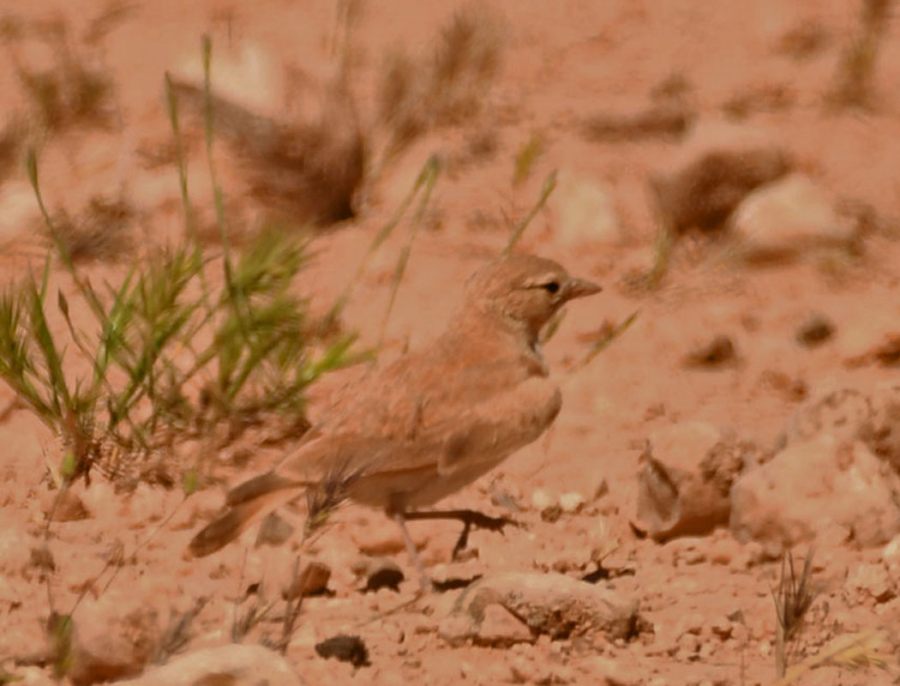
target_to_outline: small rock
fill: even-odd
[[[358,550],[364,555],[374,558],[399,554],[405,552],[405,545],[398,527],[392,522],[387,522],[383,525],[354,528],[351,532],[351,537]],[[410,533],[417,548],[421,550],[427,545],[428,539],[421,527],[415,528],[410,526]]]
[[[81,498],[68,487],[57,492],[51,503],[49,513],[52,522],[69,522],[85,520],[91,516]]]
[[[258,686],[263,683],[272,686],[300,686],[303,682],[283,656],[259,645],[229,644],[210,648],[202,649],[174,657],[165,665],[151,669],[136,679],[119,682],[122,686]]]
[[[789,441],[804,436],[815,435],[820,426],[822,432],[832,433],[842,442],[861,440],[879,458],[888,464],[900,476],[900,382],[886,381],[869,387],[865,393],[851,389],[844,389],[819,398],[803,409],[796,416],[787,439]]]
[[[32,560],[30,551],[33,546],[33,539],[13,522],[2,518],[0,522],[0,576],[17,576],[30,567]]]
[[[546,491],[542,489],[535,489],[532,494],[531,499],[531,504],[533,509],[539,512],[541,512],[555,505],[556,503],[551,495]]]
[[[890,568],[897,568],[900,572],[900,535],[893,538],[884,548],[882,552],[882,558],[885,564]]]
[[[370,664],[368,650],[365,644],[359,636],[339,635],[322,641],[315,646],[316,653],[323,658],[334,658],[340,661],[348,662],[355,667],[367,666]]]
[[[736,480],[731,492],[731,528],[739,540],[757,540],[773,550],[812,539],[837,525],[849,528],[854,541],[861,546],[882,545],[900,532],[900,507],[896,500],[900,487],[900,476],[887,470],[862,442],[840,443],[832,435],[824,434],[804,442],[792,442],[770,461],[744,473]]]
[[[585,502],[584,496],[577,492],[571,492],[560,495],[559,500],[559,505],[563,513],[572,514],[578,512],[583,506]]]
[[[716,230],[723,226],[733,211],[751,191],[784,175],[790,168],[789,155],[762,132],[745,126],[721,123],[709,123],[696,126],[672,159],[652,176],[651,184],[661,216],[669,230],[677,234],[696,228],[703,230]]]
[[[835,327],[833,323],[823,315],[819,314],[815,314],[808,318],[798,329],[795,337],[798,343],[807,347],[814,347],[818,346],[832,338],[835,331]]]
[[[0,683],[13,683],[19,686],[55,686],[59,683],[43,670],[37,667],[17,667],[13,674],[4,674],[4,670],[0,669]],[[8,679],[4,679],[4,677],[12,677]]]
[[[885,603],[896,597],[898,589],[896,584],[889,574],[885,566],[880,564],[860,564],[852,571],[847,581],[847,587],[862,592],[870,596],[878,603]]]
[[[698,346],[685,357],[685,363],[686,367],[703,368],[718,368],[735,362],[737,357],[735,346],[730,337],[723,335],[719,335],[708,341]]]
[[[810,249],[825,246],[848,246],[856,235],[853,223],[839,216],[834,206],[825,194],[807,176],[792,174],[756,190],[744,199],[731,218],[732,231],[738,240],[745,258],[755,261],[776,260],[798,255]]]
[[[39,218],[33,190],[26,181],[11,180],[0,185],[0,244],[8,245],[15,241],[18,248],[23,249],[23,243],[30,243],[28,232],[26,228]]]
[[[374,592],[384,588],[399,592],[399,587],[405,578],[404,573],[396,562],[389,558],[362,559],[354,568],[354,573],[359,577],[365,577],[364,592]]]
[[[554,523],[559,520],[563,512],[562,507],[558,504],[554,503],[554,504],[542,510],[540,514],[543,522]]]
[[[726,640],[731,637],[733,630],[732,622],[726,617],[720,617],[713,619],[710,623],[710,629],[713,634],[722,640]]]
[[[687,422],[668,427],[652,434],[647,449],[641,457],[641,468],[639,475],[637,516],[642,526],[654,539],[662,541],[679,536],[696,536],[709,534],[714,528],[728,523],[731,506],[729,494],[732,483],[755,452],[753,444],[727,439],[712,425],[696,422]]]
[[[282,595],[284,599],[294,599],[299,596],[307,597],[324,594],[327,590],[327,586],[331,576],[331,570],[329,566],[319,560],[311,560],[304,565],[299,573],[283,591]]]
[[[294,532],[294,527],[275,512],[273,512],[264,518],[260,526],[255,544],[257,547],[265,545],[278,546],[290,539]]]
[[[626,669],[615,660],[599,656],[590,656],[580,663],[581,670],[586,672],[591,683],[606,686],[630,686],[637,683],[626,673]]]
[[[611,195],[605,184],[598,180],[577,175],[565,170],[558,175],[557,186],[548,203],[548,208],[553,217],[553,225],[560,242],[567,246],[596,242],[612,244],[619,242],[622,237],[622,228]]]
[[[474,640],[480,644],[495,647],[508,647],[517,643],[533,643],[536,637],[525,624],[499,604],[490,604],[484,610],[484,615]]]
[[[91,603],[83,603],[75,615],[71,654],[71,667],[67,675],[76,686],[85,686],[100,682],[116,680],[139,674],[155,653],[162,634],[158,612],[141,593],[110,590]]]
[[[456,601],[451,616],[455,624],[455,641],[477,638],[488,606],[494,604],[501,606],[521,620],[534,635],[547,635],[551,638],[566,638],[598,631],[611,640],[618,638],[626,639],[635,633],[638,620],[638,602],[624,599],[617,593],[561,574],[519,573],[503,573],[483,578],[466,589]]]

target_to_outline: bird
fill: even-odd
[[[398,524],[409,557],[418,574],[423,591],[432,587],[405,524],[410,520],[453,519],[464,523],[453,556],[465,546],[471,526],[500,531],[510,520],[471,510],[424,510],[478,479],[521,448],[540,438],[561,411],[561,390],[551,378],[541,349],[541,332],[567,302],[601,292],[600,285],[572,276],[555,261],[523,252],[498,257],[475,271],[465,283],[462,301],[443,332],[430,343],[372,371],[358,383],[340,390],[321,420],[305,433],[302,443],[272,469],[237,486],[227,494],[224,511],[192,538],[188,549],[195,558],[209,555],[232,541],[257,520],[306,494],[312,518],[316,499],[348,500],[383,511]]]

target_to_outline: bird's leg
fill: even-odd
[[[492,517],[478,511],[466,509],[458,510],[430,511],[422,511],[408,512],[404,514],[405,520],[430,520],[451,519],[461,521],[463,525],[463,529],[453,549],[452,559],[457,559],[459,553],[467,547],[469,534],[473,526],[491,531],[500,532],[508,525],[517,525],[516,521],[507,517]]]
[[[407,515],[402,512],[396,512],[391,515],[400,528],[402,537],[409,557],[419,576],[420,586],[423,593],[430,593],[434,590],[432,583],[426,572],[415,545],[406,527]]]

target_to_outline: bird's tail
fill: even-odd
[[[233,489],[226,496],[226,510],[194,536],[189,545],[189,549],[193,556],[202,557],[214,553],[235,539],[252,524],[279,507],[295,499],[306,486],[305,482],[300,482],[283,477],[274,472],[268,472],[244,482]]]

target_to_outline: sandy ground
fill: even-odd
[[[833,199],[866,202],[887,225],[900,211],[895,161],[900,158],[900,27],[890,26],[876,67],[876,103],[870,111],[833,111],[821,105],[858,18],[856,1],[713,3],[696,0],[571,2],[493,4],[502,65],[479,113],[425,135],[379,173],[367,189],[357,217],[315,237],[316,260],[296,286],[316,303],[329,303],[353,274],[371,240],[434,151],[456,161],[440,178],[387,329],[386,359],[437,334],[470,272],[506,244],[509,217],[518,218],[533,204],[549,171],[560,170],[557,194],[529,227],[522,245],[604,285],[603,295],[573,306],[545,353],[564,391],[564,408],[551,433],[446,503],[503,512],[490,497],[504,491],[520,504],[522,528],[472,534],[473,560],[448,566],[456,529],[452,524],[415,524],[423,556],[438,577],[559,568],[578,577],[582,551],[603,547],[610,576],[599,583],[640,603],[645,629],[629,643],[591,636],[503,647],[446,644],[435,630],[455,591],[409,605],[417,586],[392,524],[380,514],[348,505],[309,552],[331,566],[330,595],[306,600],[286,659],[308,683],[507,683],[752,684],[774,682],[775,615],[771,593],[779,563],[723,528],[707,536],[656,543],[635,530],[639,459],[651,434],[679,422],[703,421],[770,449],[803,399],[845,383],[865,387],[896,377],[896,367],[846,361],[872,348],[899,319],[900,246],[887,229],[871,232],[856,255],[830,259],[805,255],[784,265],[748,266],[727,260],[716,241],[685,239],[661,288],[647,293],[631,287],[635,273],[652,265],[656,226],[647,179],[680,144],[669,136],[593,142],[581,133],[587,116],[644,107],[661,84],[683,81],[689,108],[699,120],[721,120],[737,97],[754,104],[744,122],[765,129]],[[77,126],[48,138],[41,152],[42,186],[50,204],[77,211],[92,195],[122,188],[139,211],[138,244],[162,243],[182,234],[177,174],[172,164],[149,169],[138,153],[172,140],[161,89],[165,70],[196,75],[203,33],[214,40],[213,78],[230,79],[247,104],[281,117],[297,116],[309,103],[306,87],[334,73],[335,2],[272,0],[250,3],[138,2],[97,48],[83,50],[114,79],[116,115],[108,132]],[[274,591],[288,577],[298,543],[254,549],[252,535],[209,558],[190,560],[183,554],[189,538],[219,507],[224,486],[273,462],[281,449],[268,447],[237,468],[223,459],[218,481],[179,506],[182,494],[143,486],[131,495],[117,495],[102,480],[77,491],[90,516],[52,526],[49,542],[56,570],[0,578],[0,658],[11,660],[36,651],[50,607],[63,611],[100,570],[116,544],[130,552],[153,531],[152,541],[127,558],[108,590],[89,592],[85,606],[105,596],[155,609],[163,618],[210,599],[191,625],[188,650],[228,642],[237,596],[259,581]],[[351,84],[364,130],[377,132],[373,105],[386,54],[400,44],[425,55],[455,4],[400,1],[364,4],[350,35]],[[0,422],[0,502],[5,530],[22,532],[15,546],[37,546],[52,496],[45,466],[60,459],[52,436],[25,409],[12,409]],[[797,654],[810,655],[833,636],[882,626],[899,601],[880,602],[847,590],[846,579],[858,565],[881,560],[882,550],[826,541],[818,543],[814,575],[818,590]],[[0,187],[3,280],[41,264],[37,215],[24,172],[16,169]],[[390,276],[408,232],[403,224],[370,264],[346,313],[346,324],[374,342],[387,304]],[[559,229],[561,208],[571,179],[585,180],[606,192],[618,225],[572,235]],[[39,1],[1,7],[26,23],[57,16],[68,21],[73,43],[104,4]],[[360,592],[353,561],[372,551],[391,555],[408,574],[399,591]],[[371,665],[359,668],[317,656],[314,644],[337,633],[359,634],[368,645]],[[690,368],[684,357],[719,334],[730,337],[738,354],[735,363],[712,369]],[[212,215],[201,137],[195,127],[191,149],[191,191],[207,221]],[[603,353],[581,368],[592,332],[640,311],[637,321]],[[585,507],[550,522],[532,505],[536,498],[579,492]],[[804,683],[893,683],[888,673],[827,668]],[[816,312],[836,326],[835,337],[814,349],[797,344],[795,333]],[[0,72],[0,108],[9,114],[30,108],[13,70]],[[544,148],[525,183],[513,186],[514,158],[534,135]],[[24,65],[47,65],[53,54],[39,41],[24,39],[6,46]],[[231,203],[252,216],[254,205],[237,193],[240,171],[224,159],[223,182]],[[785,41],[804,32],[817,38],[806,57],[785,53]],[[113,261],[87,267],[99,279],[121,276],[125,265]],[[321,411],[329,380],[314,390],[311,414]],[[275,620],[263,622],[245,641],[279,630]],[[475,140],[484,143],[485,154],[465,156]],[[228,67],[243,56],[253,75]],[[0,404],[11,402],[12,392],[0,383]]]

